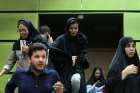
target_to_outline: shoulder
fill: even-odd
[[[50,74],[58,74],[56,70],[52,69],[48,68],[50,69],[45,69],[45,73]]]
[[[40,39],[41,38],[40,34],[38,35],[36,35],[33,39],[33,40]]]
[[[63,45],[65,38],[65,34],[61,34],[63,35],[58,36],[53,43],[54,46],[58,47],[62,45]]]
[[[60,80],[60,77],[56,70],[52,69],[48,68],[50,69],[45,69],[45,74],[46,72],[47,76],[55,80]]]
[[[16,70],[18,71],[14,72],[14,74],[21,75],[19,74],[24,74],[28,73],[28,71],[22,70]]]
[[[83,33],[82,34],[81,32],[77,34],[77,38],[80,39],[87,40],[87,36]]]
[[[41,40],[41,38],[40,34],[38,35],[36,35],[32,40],[33,44],[34,43]]]
[[[27,71],[18,71],[14,72],[12,77],[17,78],[24,76],[26,73],[27,75]]]
[[[82,47],[87,48],[88,42],[88,40],[85,34],[81,33],[78,33],[77,36],[77,40],[81,46]]]
[[[64,38],[65,36],[65,34],[63,34],[59,35],[56,39],[56,40],[60,40]]]
[[[13,47],[12,50],[20,50],[20,40],[18,40],[13,43]]]

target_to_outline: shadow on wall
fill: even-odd
[[[102,68],[105,78],[107,76],[108,68],[114,54],[115,50],[116,49],[108,48],[96,48],[92,49],[94,48],[89,48],[88,51],[88,59],[90,66],[86,71],[85,69],[86,75],[86,80],[89,79],[89,78],[92,73],[94,67],[96,66],[100,66]]]

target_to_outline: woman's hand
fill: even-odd
[[[132,65],[128,65],[122,72],[121,74],[122,78],[123,81],[128,75],[133,74],[137,74],[138,70],[138,67],[133,64]]]
[[[25,46],[22,46],[22,52],[27,54],[28,52],[29,47],[27,45],[23,45]]]
[[[75,66],[77,58],[77,56],[72,56],[72,66]]]
[[[6,73],[7,70],[3,68],[0,72],[0,77],[5,73]]]
[[[59,81],[57,81],[54,85],[53,87],[56,93],[63,93],[64,92],[64,88],[63,84]]]
[[[53,43],[53,39],[50,35],[49,33],[48,35],[48,43]]]

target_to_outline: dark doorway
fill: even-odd
[[[116,48],[117,45],[119,40],[123,35],[123,14],[83,14],[81,20],[81,28],[83,33],[85,33],[88,38],[89,43],[88,47],[91,48]],[[49,25],[52,31],[52,35],[54,39],[59,35],[63,33],[64,33],[65,23],[66,25],[66,20],[70,17],[78,17],[79,14],[39,14],[39,26],[44,25]]]

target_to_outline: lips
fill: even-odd
[[[131,52],[128,54],[134,55],[135,52]]]
[[[71,33],[72,36],[75,36],[77,34],[75,33]]]
[[[135,52],[131,52],[127,55],[131,58],[134,56]]]
[[[38,64],[38,66],[42,67],[43,66],[45,65],[43,64]]]

